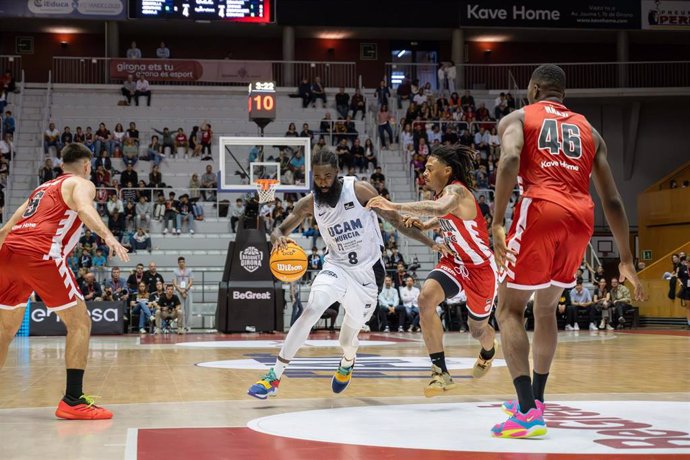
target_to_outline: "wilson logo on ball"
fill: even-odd
[[[277,263],[276,265],[278,270],[292,272],[299,271],[303,270],[304,266],[302,265],[297,265],[281,263]]]

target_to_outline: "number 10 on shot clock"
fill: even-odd
[[[267,120],[271,121],[275,119],[276,109],[275,105],[276,101],[275,86],[275,82],[254,82],[249,85],[248,105],[249,117],[249,121],[263,120]]]

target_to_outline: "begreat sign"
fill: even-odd
[[[87,307],[92,322],[91,335],[119,334],[123,333],[123,302],[88,302]],[[55,336],[66,335],[66,329],[64,325],[57,314],[48,310],[42,302],[32,302],[30,314],[30,335],[35,336]]]

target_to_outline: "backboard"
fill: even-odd
[[[275,178],[279,180],[280,184],[277,188],[277,192],[308,192],[311,187],[311,147],[309,138],[297,137],[219,137],[219,169],[220,173],[219,190],[223,192],[240,193],[256,192],[255,179]]]

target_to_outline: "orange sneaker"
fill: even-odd
[[[67,403],[64,398],[61,400],[55,413],[56,417],[71,420],[96,420],[111,419],[113,415],[110,411],[99,406],[95,405],[95,398],[86,395],[82,395],[79,400],[77,400],[72,404]]]

